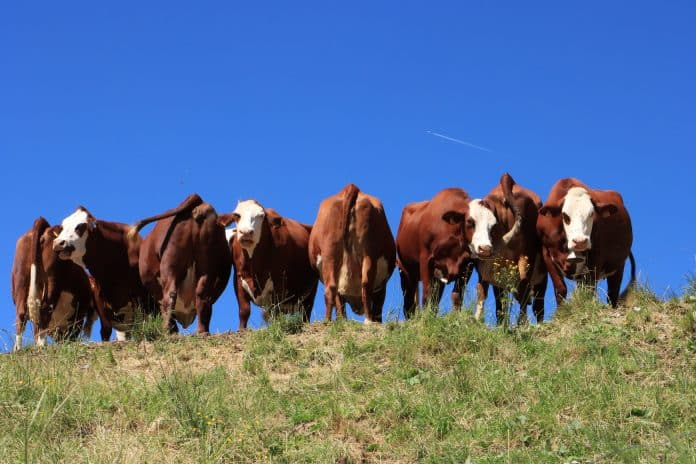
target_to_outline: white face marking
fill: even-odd
[[[589,194],[584,188],[574,187],[568,190],[562,209],[563,226],[568,242],[568,249],[571,251],[584,251],[591,248],[591,243],[590,239],[593,223],[593,216],[595,211]],[[578,248],[576,243],[581,243],[587,241]],[[569,219],[568,223],[565,222]]]
[[[253,200],[247,200],[238,203],[234,213],[239,216],[235,234],[242,248],[248,252],[251,258],[254,250],[260,239],[262,225],[265,218],[265,213],[263,209],[258,203]]]
[[[474,233],[469,247],[474,257],[478,256],[479,248],[484,247],[488,247],[492,248],[492,243],[490,233],[493,226],[497,223],[497,219],[491,210],[481,204],[481,199],[475,199],[470,202],[469,209],[470,218],[474,221]]]
[[[88,226],[88,214],[83,210],[79,209],[71,215],[65,218],[62,222],[62,230],[54,241],[54,246],[59,245],[71,246],[75,248],[69,255],[64,258],[60,255],[61,259],[69,259],[84,268],[83,257],[86,252],[86,242],[89,232],[87,228],[80,237],[76,230],[79,227],[84,227]]]

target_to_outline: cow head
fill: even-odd
[[[264,208],[256,200],[246,200],[238,203],[237,207],[232,214],[232,222],[236,222],[235,236],[242,248],[245,249],[251,257],[254,250],[261,238],[262,228],[266,215]]]
[[[591,236],[594,223],[598,217],[607,217],[617,212],[617,205],[598,203],[594,201],[590,193],[583,187],[572,187],[568,191],[560,207],[544,206],[540,209],[539,213],[544,216],[561,216],[564,231],[567,242],[567,247],[570,252],[577,253],[586,251],[592,248]]]
[[[430,261],[435,277],[445,283],[453,280],[464,272],[465,268],[471,257],[469,250],[469,244],[471,240],[471,231],[466,226],[469,215],[469,211],[466,209],[462,210],[451,210],[444,213],[442,219],[444,222],[445,230],[441,229],[432,243]]]
[[[491,235],[491,231],[498,221],[489,206],[484,200],[476,199],[470,202],[469,209],[469,217],[467,221],[467,228],[473,231],[471,240],[469,247],[473,257],[487,258],[491,256],[493,247]]]
[[[40,237],[40,243],[43,268],[47,271],[54,266],[58,258],[53,249],[53,245],[61,230],[61,226],[53,226],[47,228]]]
[[[90,234],[96,227],[96,219],[83,207],[79,207],[74,213],[64,219],[60,227],[60,231],[53,243],[53,250],[58,254],[59,258],[66,260],[71,260],[84,268],[83,258],[87,249],[87,240]]]

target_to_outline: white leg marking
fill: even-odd
[[[42,347],[46,346],[47,340],[47,338],[45,334],[41,334],[37,336],[37,338],[36,345]]]
[[[15,352],[21,349],[22,345],[22,335],[16,335],[15,338],[15,342],[13,348],[13,352]]]
[[[127,337],[126,332],[116,330],[116,337],[117,341],[126,341],[127,339]]]

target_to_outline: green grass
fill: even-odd
[[[409,323],[391,321],[379,327],[365,327],[350,321],[301,325],[295,316],[278,316],[266,330],[206,337],[169,337],[146,327],[138,342],[100,345],[66,344],[41,350],[32,348],[0,358],[1,462],[205,462],[335,462],[344,457],[350,462],[554,463],[561,462],[696,462],[696,303],[692,294],[662,302],[645,290],[636,291],[624,308],[614,309],[600,303],[590,294],[578,290],[550,324],[495,330],[475,322],[467,311],[440,316],[425,310]]]

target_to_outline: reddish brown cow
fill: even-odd
[[[460,282],[467,279],[471,272],[471,255],[469,249],[472,231],[466,229],[470,200],[469,196],[464,190],[457,188],[448,188],[435,195],[431,200],[408,204],[403,210],[396,240],[402,290],[404,294],[404,313],[407,318],[411,317],[417,305],[418,284],[421,280],[423,288],[422,304],[432,303],[437,304],[441,298],[445,283],[455,281],[457,286],[452,300],[456,302],[459,298]]]
[[[395,250],[394,239],[388,224],[382,203],[376,198],[362,192],[353,184],[348,184],[337,194],[326,199],[321,203],[309,241],[309,260],[317,271],[325,287],[326,321],[331,320],[333,307],[336,307],[337,317],[345,317],[345,302],[349,303],[354,312],[365,315],[365,323],[381,322],[387,282],[395,267]]]
[[[192,194],[177,207],[158,215],[141,220],[132,227],[130,234],[134,235],[147,224],[158,221],[151,232],[143,240],[139,260],[140,276],[143,283],[160,305],[164,327],[173,332],[178,330],[176,322],[187,328],[198,315],[197,334],[208,334],[213,304],[223,292],[231,273],[231,255],[225,236],[224,226],[220,222],[215,209],[196,194]]]
[[[230,247],[233,256],[235,292],[239,309],[240,329],[246,329],[251,310],[251,302],[267,311],[279,311],[289,313],[300,310],[304,321],[309,321],[318,283],[317,275],[310,265],[308,254],[309,235],[312,227],[281,216],[273,209],[265,208],[253,199],[239,202],[232,215],[222,215],[225,222],[236,222],[237,228],[228,231]]]
[[[504,311],[502,300],[504,288],[517,281],[514,293],[520,305],[520,322],[526,321],[527,305],[531,303],[538,322],[544,321],[544,299],[547,283],[547,271],[542,257],[541,246],[536,229],[538,211],[541,206],[541,200],[537,194],[516,184],[510,175],[506,173],[502,176],[498,185],[482,200],[472,200],[470,204],[470,223],[475,228],[470,247],[473,257],[477,257],[476,266],[478,274],[476,320],[481,318],[489,284],[493,284],[496,306],[497,323],[501,324],[507,317]]]
[[[150,315],[155,307],[139,277],[138,262],[141,240],[139,233],[129,237],[130,226],[126,224],[99,220],[83,207],[79,207],[75,212],[63,220],[60,231],[53,244],[53,249],[62,260],[71,260],[89,271],[98,285],[104,312],[101,334],[103,340],[109,340],[112,328],[116,328],[118,340],[124,340],[133,327],[136,309]]]
[[[567,295],[567,289],[564,277],[595,287],[598,280],[607,278],[608,298],[611,305],[615,308],[620,298],[619,294],[626,258],[631,260],[631,277],[627,291],[635,281],[635,263],[631,250],[633,236],[630,218],[620,194],[614,191],[604,191],[591,189],[577,179],[567,178],[558,181],[553,187],[546,201],[540,210],[537,222],[537,231],[542,240],[543,256],[554,286],[557,303],[561,303]]]
[[[68,339],[75,340],[82,329],[89,338],[96,309],[94,294],[87,275],[81,267],[72,262],[59,260],[52,248],[54,239],[58,232],[59,227],[51,227],[43,217],[39,217],[35,221],[31,230],[18,239],[12,271],[12,295],[16,308],[16,337],[13,351],[21,348],[23,332],[28,318],[32,321],[35,343],[39,346],[45,345],[47,336],[51,336],[55,340]]]

